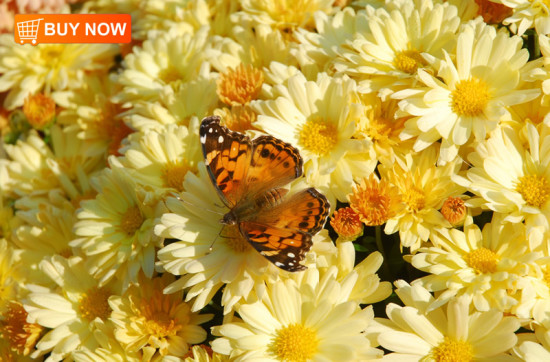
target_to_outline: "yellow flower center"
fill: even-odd
[[[178,70],[174,67],[169,67],[160,71],[158,77],[167,84],[170,84],[177,81],[181,80],[182,76]]]
[[[424,208],[426,202],[425,195],[424,191],[419,188],[412,185],[406,189],[402,197],[404,202],[408,207],[411,211],[416,212]]]
[[[9,345],[10,349],[22,356],[26,356],[30,353],[41,334],[43,327],[37,324],[32,324],[27,322],[27,313],[21,304],[14,302],[9,302],[8,306],[2,318],[0,335]]]
[[[244,105],[257,98],[261,90],[264,80],[264,76],[262,71],[253,67],[252,65],[246,65],[240,64],[236,69],[230,69],[225,73],[221,73],[217,81],[217,93],[221,101],[228,105],[234,105],[239,104]]]
[[[53,99],[45,95],[39,93],[34,95],[30,95],[25,99],[23,107],[23,111],[30,125],[34,128],[40,130],[42,129],[53,121],[55,114],[55,103]]]
[[[472,268],[479,274],[493,273],[497,271],[498,256],[492,250],[482,247],[468,253],[464,258],[468,265]]]
[[[466,207],[463,200],[458,197],[453,197],[449,196],[444,202],[442,207],[440,211],[444,218],[448,221],[453,225],[456,225],[462,222],[466,216]]]
[[[540,208],[545,204],[548,199],[550,195],[550,186],[548,180],[544,176],[534,175],[527,175],[519,178],[518,184],[515,190],[520,193],[528,205],[533,206]]]
[[[473,350],[472,346],[469,342],[465,341],[460,341],[454,340],[448,337],[445,337],[443,342],[437,346],[433,348],[432,353],[432,357],[434,361],[439,362],[467,362],[473,360]]]
[[[163,183],[164,187],[176,189],[178,191],[183,191],[183,182],[186,175],[189,170],[189,166],[185,160],[181,160],[180,162],[174,163],[171,162],[166,165],[162,171],[161,176]]]
[[[300,132],[299,141],[302,146],[309,151],[320,156],[326,155],[334,148],[338,141],[338,134],[337,129],[334,124],[326,122],[318,118],[314,118],[307,121]]]
[[[146,321],[145,326],[146,329],[145,334],[155,336],[158,338],[163,338],[169,336],[173,336],[177,335],[178,331],[184,327],[174,319],[169,316],[169,314],[163,311],[156,311],[151,313],[152,314],[147,317],[150,318]]]
[[[411,74],[415,74],[419,66],[425,66],[427,63],[421,55],[420,51],[414,50],[407,50],[397,53],[394,60],[394,66],[398,69],[406,73]]]
[[[95,318],[99,318],[105,322],[111,313],[111,309],[108,303],[108,299],[112,294],[110,290],[105,287],[92,287],[85,293],[81,297],[79,301],[79,307],[82,317],[92,322]]]
[[[283,361],[304,362],[312,359],[316,353],[319,343],[317,336],[315,331],[300,324],[291,324],[278,330],[275,337],[270,346],[277,359]]]
[[[455,114],[462,116],[466,116],[473,117],[482,114],[490,98],[489,90],[487,84],[483,81],[476,78],[472,78],[467,80],[462,80],[457,83],[455,89],[451,94],[452,102],[452,108]]]
[[[546,270],[545,270],[543,274],[543,279],[547,286],[550,288],[550,268]]]
[[[124,214],[121,219],[120,226],[125,233],[129,235],[133,235],[140,228],[143,223],[144,219],[138,206],[133,206],[128,208]]]

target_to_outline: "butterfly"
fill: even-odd
[[[302,175],[303,162],[298,150],[289,144],[269,135],[262,135],[252,140],[247,135],[232,131],[220,124],[220,117],[210,116],[202,120],[199,132],[205,163],[210,178],[222,201],[229,210],[220,221],[226,226],[237,226],[241,236],[245,239],[262,255],[279,268],[289,271],[300,271],[306,269],[301,263],[312,244],[312,236],[323,228],[329,213],[330,206],[325,196],[313,188],[308,188],[285,198],[288,190],[281,187]]]

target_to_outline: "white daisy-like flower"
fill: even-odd
[[[158,132],[152,130],[144,133],[136,133],[134,137],[130,137],[129,143],[122,151],[124,155],[119,160],[131,174],[138,183],[153,190],[160,195],[175,191],[179,192],[183,191],[183,181],[188,171],[195,172],[197,163],[202,157],[198,135],[198,124],[196,120],[190,125],[191,133],[187,127],[170,124],[166,126],[164,131]]]
[[[162,203],[141,187],[138,186],[131,176],[115,159],[111,157],[110,166],[92,180],[93,186],[98,193],[94,200],[83,200],[77,215],[78,220],[74,226],[74,233],[79,237],[71,242],[70,246],[77,248],[87,257],[85,261],[88,272],[100,281],[100,285],[104,285],[115,276],[126,285],[130,282],[136,281],[137,273],[142,269],[147,277],[153,276],[155,257],[155,247],[160,246],[160,239],[153,234],[155,220],[163,211]]]
[[[412,0],[395,2],[393,5],[375,10],[367,8],[366,22],[369,26],[361,32],[355,33],[353,38],[339,50],[340,55],[335,61],[334,67],[338,72],[342,72],[357,80],[359,93],[379,92],[383,98],[399,89],[408,88],[413,88],[416,81],[417,70],[427,67],[433,67],[423,58],[422,53],[426,53],[437,58],[441,58],[444,51],[453,52],[456,42],[456,34],[460,21],[455,7],[447,3],[434,3],[430,1],[423,1],[418,4]]]
[[[434,310],[426,310],[433,300],[433,296],[425,289],[418,285],[410,287],[404,280],[399,280],[394,283],[398,288],[396,292],[406,306],[401,306],[391,303],[385,308],[389,319],[377,318],[368,332],[377,333],[379,345],[392,352],[384,357],[394,361],[417,361],[421,360],[438,361],[501,361],[514,360],[506,352],[516,344],[517,338],[514,332],[521,326],[518,319],[512,316],[504,316],[501,311],[493,310],[482,312],[471,312],[468,298],[455,298],[447,305]]]
[[[392,96],[402,100],[399,105],[402,111],[398,116],[410,115],[414,117],[407,121],[401,137],[405,139],[416,137],[414,151],[420,151],[442,138],[440,162],[448,162],[457,156],[459,148],[467,143],[473,134],[475,141],[483,141],[489,133],[496,129],[501,121],[510,117],[507,107],[525,102],[535,98],[541,93],[537,88],[522,89],[521,75],[529,55],[526,49],[522,49],[523,40],[517,36],[510,37],[506,31],[497,31],[480,20],[465,24],[459,33],[455,61],[446,53],[443,60],[439,61],[437,76],[422,70],[418,70],[418,78],[426,87],[403,90],[396,93]]]
[[[93,350],[99,345],[94,336],[94,329],[106,322],[111,312],[107,299],[113,294],[118,293],[120,288],[114,285],[100,287],[95,279],[84,268],[83,261],[79,256],[66,259],[59,256],[55,256],[40,263],[41,270],[56,283],[58,288],[52,290],[38,286],[29,286],[30,293],[23,302],[24,307],[28,314],[28,320],[32,323],[36,323],[51,330],[42,337],[36,346],[36,350],[30,355],[34,358],[49,353],[48,361],[59,361],[67,357],[75,350],[82,348]]]
[[[239,304],[236,309],[243,321],[236,320],[213,328],[213,334],[221,337],[212,342],[213,351],[230,356],[233,361],[259,360],[270,361],[353,361],[376,359],[382,355],[381,351],[375,348],[375,343],[370,334],[365,331],[374,318],[372,307],[361,308],[357,302],[349,300],[352,285],[338,282],[335,278],[336,268],[332,267],[321,276],[317,269],[313,268],[283,281],[281,280],[269,285],[263,297],[256,302]]]
[[[486,142],[480,143],[469,156],[468,160],[472,166],[463,177],[455,175],[453,179],[479,196],[466,203],[472,206],[481,206],[505,215],[505,221],[516,223],[525,220],[529,243],[531,250],[547,250],[549,246],[545,234],[550,231],[550,154],[549,144],[550,140],[550,126],[545,122],[536,127],[528,121],[519,132],[512,128],[497,129]]]
[[[118,52],[118,46],[111,44],[40,44],[32,47],[20,46],[15,43],[12,34],[2,34],[0,38],[0,92],[9,91],[4,101],[4,108],[13,109],[23,105],[23,101],[28,95],[43,91],[47,93],[58,90],[63,90],[69,88],[78,88],[82,86],[86,74],[94,73],[99,74],[107,72],[114,65],[114,57]]]
[[[518,356],[522,361],[533,362],[545,361],[550,359],[550,332],[547,328],[536,326],[534,329],[534,333],[526,334],[518,334],[518,344],[513,350],[514,355]]]
[[[288,79],[288,84],[275,86],[273,91],[275,100],[254,101],[250,104],[258,114],[258,121],[253,125],[260,129],[297,147],[304,161],[304,173],[309,184],[322,190],[333,204],[335,199],[346,201],[346,195],[350,193],[355,180],[359,180],[371,174],[376,164],[374,151],[368,139],[355,139],[356,123],[363,110],[356,93],[356,83],[348,78],[334,78],[320,72],[316,81],[308,81],[301,72]]]
[[[457,229],[443,230],[431,236],[433,247],[420,248],[416,254],[408,258],[413,266],[430,274],[414,281],[413,284],[419,284],[431,291],[439,292],[432,309],[446,303],[455,296],[467,296],[477,310],[487,311],[492,308],[504,312],[510,312],[521,297],[518,291],[530,284],[528,278],[537,268],[535,261],[544,255],[539,252],[530,252],[526,241],[525,228],[522,224],[502,223],[502,216],[497,214],[490,223],[484,226],[483,231],[468,217],[465,222],[463,232]]]

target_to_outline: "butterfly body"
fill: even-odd
[[[246,135],[232,131],[220,125],[219,117],[206,117],[201,124],[199,132],[206,166],[212,182],[223,202],[229,209],[220,221],[224,225],[238,227],[239,234],[266,258],[280,268],[290,271],[298,271],[306,268],[300,264],[312,244],[312,236],[323,228],[330,206],[326,198],[314,188],[303,190],[287,197],[288,190],[281,187],[302,175],[302,158],[294,147],[276,138],[267,135],[258,137],[252,140]]]

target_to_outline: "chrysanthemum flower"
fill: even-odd
[[[526,49],[521,49],[523,43],[519,36],[510,37],[506,31],[496,31],[493,27],[478,21],[465,24],[459,34],[456,53],[456,64],[447,53],[438,68],[437,77],[422,70],[418,72],[419,79],[425,84],[424,88],[413,88],[394,93],[394,97],[402,100],[399,104],[402,112],[398,114],[415,116],[407,121],[401,137],[405,139],[416,137],[414,150],[419,151],[442,138],[440,162],[447,162],[455,158],[460,147],[468,142],[473,134],[476,141],[483,141],[490,132],[496,129],[503,118],[510,117],[507,107],[525,102],[535,98],[541,93],[537,88],[521,89],[522,67],[527,63],[528,53]]]
[[[183,291],[171,294],[163,294],[163,289],[176,279],[171,275],[165,272],[161,277],[147,278],[141,273],[138,278],[138,283],[133,284],[120,296],[114,296],[109,299],[109,304],[113,311],[111,319],[115,326],[115,338],[130,352],[142,352],[145,360],[162,356],[182,357],[188,352],[190,344],[198,344],[206,339],[206,331],[198,325],[211,319],[213,315],[190,312],[190,305],[183,301]]]
[[[228,361],[230,360],[228,356],[222,355],[218,353],[213,352],[210,347],[203,345],[194,345],[191,349],[187,356],[184,360],[184,362],[217,362]]]
[[[134,103],[143,101],[154,102],[161,99],[161,92],[165,85],[177,90],[180,84],[188,82],[196,78],[199,73],[200,68],[206,66],[204,52],[208,37],[208,28],[205,27],[193,34],[180,34],[175,31],[170,31],[151,39],[146,40],[141,47],[134,47],[133,52],[124,58],[124,69],[116,79],[123,87],[120,93],[112,97],[115,102],[130,106]]]
[[[41,334],[43,327],[35,323],[31,323],[27,322],[27,316],[28,314],[20,303],[11,301],[8,305],[7,309],[1,317],[0,324],[0,337],[4,339],[10,346],[12,350],[20,356],[28,356]]]
[[[350,193],[354,180],[359,180],[369,175],[374,169],[376,163],[370,141],[366,139],[355,139],[356,121],[359,117],[363,107],[358,101],[355,89],[355,82],[348,78],[333,78],[324,73],[320,73],[316,81],[308,81],[303,74],[299,73],[289,79],[287,85],[274,86],[274,100],[252,102],[251,107],[258,112],[258,119],[255,126],[274,136],[292,144],[299,149],[304,162],[304,173],[309,184],[321,189],[330,200],[346,200],[346,195]]]
[[[525,219],[530,246],[533,251],[539,246],[545,251],[548,246],[544,234],[550,230],[548,218],[550,214],[550,148],[548,147],[550,128],[547,124],[541,124],[538,129],[528,121],[520,132],[510,128],[497,129],[487,141],[478,145],[473,153],[469,155],[468,160],[472,166],[466,173],[466,178],[454,176],[454,180],[467,188],[479,196],[466,205],[481,206],[506,215],[506,221],[517,223]]]
[[[85,140],[90,145],[88,152],[92,154],[109,155],[117,155],[123,139],[134,131],[123,122],[121,114],[123,110],[121,106],[112,102],[111,97],[121,88],[109,77],[87,77],[84,86],[77,91],[73,90],[54,92],[52,96],[56,103],[63,108],[57,117],[57,123],[67,127],[79,127],[78,138]]]
[[[4,315],[9,308],[10,301],[17,300],[18,298],[20,287],[19,282],[16,276],[17,275],[16,271],[18,267],[16,263],[18,258],[14,254],[13,248],[3,237],[0,241],[0,249],[3,251],[0,254],[0,284],[3,288],[0,288],[0,315]]]
[[[92,154],[87,152],[89,149],[87,144],[76,136],[78,130],[58,127],[54,125],[50,128],[51,136],[51,145],[46,144],[44,140],[34,131],[30,132],[25,141],[20,140],[14,145],[3,145],[11,160],[7,165],[9,178],[8,183],[8,190],[20,195],[35,194],[43,194],[52,189],[60,187],[73,199],[87,191],[87,176],[97,171],[104,166],[103,155]]]
[[[479,8],[477,13],[482,16],[484,20],[487,24],[498,24],[502,22],[506,18],[512,15],[513,9],[509,7],[498,2],[498,0],[475,0],[475,1]]]
[[[357,34],[339,51],[340,55],[336,60],[334,67],[338,72],[342,72],[357,80],[359,93],[379,92],[383,98],[395,91],[404,87],[413,87],[418,69],[430,66],[423,57],[422,52],[440,58],[445,50],[452,53],[456,40],[456,32],[460,23],[456,8],[448,3],[439,3],[435,4],[431,1],[416,2],[409,0],[390,3],[388,7],[381,8],[374,11],[370,9],[367,16],[368,30]]]
[[[51,124],[55,116],[55,103],[53,99],[41,93],[36,93],[38,94],[28,96],[25,100],[23,106],[23,111],[30,125],[35,129],[41,130]]]
[[[275,2],[268,0],[261,0],[257,1],[247,0],[239,0],[242,10],[232,15],[231,20],[235,23],[241,23],[266,24],[276,29],[286,32],[291,32],[299,27],[310,30],[314,27],[313,14],[317,11],[321,11],[330,14],[336,9],[333,6],[334,0],[300,0],[296,1],[288,0],[283,0]]]
[[[350,207],[345,207],[339,209],[335,211],[331,217],[330,223],[333,228],[340,238],[344,240],[354,240],[359,237],[363,234],[363,224],[360,219],[358,214]]]
[[[28,95],[43,91],[47,94],[55,90],[63,90],[69,88],[78,88],[82,86],[85,74],[95,73],[99,74],[108,71],[114,62],[114,57],[118,51],[116,45],[110,44],[40,44],[32,47],[16,46],[12,35],[6,34],[0,36],[0,92],[9,91],[4,101],[4,108],[13,109],[23,105],[23,101]]]
[[[526,30],[534,27],[536,32],[539,34],[550,34],[550,6],[545,1],[537,0],[495,0],[494,2],[500,3],[512,9],[514,13],[509,17],[503,20],[503,24],[508,25],[512,24],[512,29],[519,35],[523,35]]]
[[[263,72],[249,64],[245,65],[241,63],[240,65],[234,68],[229,68],[226,72],[219,75],[217,82],[217,93],[221,101],[227,105],[247,105],[253,100],[257,99],[262,87],[264,79]]]
[[[155,219],[162,211],[161,204],[136,183],[131,177],[115,160],[111,158],[111,168],[107,168],[93,180],[93,185],[98,193],[95,199],[81,201],[81,208],[77,214],[78,220],[74,226],[74,232],[79,238],[72,241],[70,245],[81,250],[86,256],[86,267],[89,273],[99,280],[100,285],[104,285],[115,276],[126,285],[131,281],[135,281],[139,270],[143,270],[146,276],[151,277],[154,271],[155,253],[155,247],[160,245],[160,239],[153,234]]]
[[[152,188],[159,196],[168,192],[183,191],[183,181],[188,171],[196,172],[196,162],[202,157],[197,133],[189,131],[187,127],[171,124],[166,126],[164,132],[158,132],[153,130],[143,133],[135,133],[136,137],[131,137],[129,143],[123,150],[124,157],[120,158],[121,163],[132,173],[135,180],[141,185]],[[198,125],[189,125],[192,130],[198,129]]]
[[[455,226],[459,225],[463,223],[467,215],[467,208],[463,199],[459,197],[455,197],[449,196],[444,202],[440,210],[440,211],[443,216],[451,225]]]
[[[188,172],[184,182],[184,191],[178,198],[168,198],[166,204],[171,213],[166,213],[161,217],[160,224],[155,225],[155,233],[163,238],[179,240],[167,245],[158,252],[159,265],[167,272],[181,277],[165,289],[165,293],[173,293],[185,288],[189,288],[186,294],[186,302],[194,298],[192,310],[197,311],[203,308],[220,288],[224,287],[221,298],[225,314],[229,313],[236,303],[246,300],[254,290],[260,294],[265,288],[265,281],[276,280],[282,272],[259,253],[242,236],[237,228],[223,228],[219,221],[228,210],[220,206],[221,202],[202,163],[199,163],[198,176]]]
[[[403,209],[403,204],[401,200],[401,196],[397,187],[391,185],[385,180],[378,181],[373,174],[354,186],[352,193],[348,195],[350,206],[357,214],[361,222],[368,226],[375,226],[382,225],[395,216]]]
[[[550,359],[550,333],[547,328],[536,326],[534,329],[534,333],[527,334],[523,333],[518,335],[518,343],[513,350],[513,354],[521,359],[522,361],[531,362],[545,361]]]
[[[99,287],[96,281],[85,270],[82,259],[78,257],[67,259],[57,256],[43,260],[40,265],[42,271],[57,284],[58,289],[52,289],[36,286],[28,286],[31,292],[23,302],[24,307],[28,314],[28,321],[52,329],[42,337],[36,345],[36,350],[30,355],[34,358],[49,353],[50,361],[59,361],[75,350],[82,348],[95,349],[98,345],[93,332],[97,327],[107,321],[111,312],[107,299],[113,294],[118,292],[119,287],[109,286]]]
[[[392,165],[381,165],[379,168],[381,179],[397,187],[404,208],[386,222],[385,233],[390,234],[399,231],[401,246],[411,248],[412,253],[424,243],[434,231],[452,227],[439,211],[445,200],[450,196],[456,197],[461,195],[466,190],[451,180],[451,176],[457,173],[461,164],[458,159],[443,166],[436,166],[438,154],[438,148],[434,145],[415,155],[407,154],[404,162],[397,162]]]
[[[507,313],[518,303],[519,295],[518,290],[525,288],[528,283],[527,278],[535,266],[532,262],[542,257],[542,253],[529,252],[525,232],[525,228],[522,224],[502,223],[502,216],[497,216],[481,230],[472,221],[471,216],[466,220],[463,232],[457,229],[443,230],[430,236],[434,247],[421,248],[409,259],[414,267],[430,274],[417,280],[412,284],[420,284],[429,290],[438,292],[438,296],[434,304],[434,308],[447,302],[453,297],[464,295],[470,299],[477,310],[484,311],[494,308]]]
[[[381,346],[393,352],[387,356],[393,360],[406,361],[431,360],[436,361],[464,361],[507,360],[506,352],[516,344],[517,338],[514,333],[520,326],[519,320],[512,316],[504,316],[501,311],[493,310],[482,312],[470,312],[470,301],[466,298],[455,298],[444,307],[433,310],[425,309],[434,300],[429,292],[418,285],[410,286],[404,281],[400,280],[394,283],[398,288],[396,292],[404,303],[404,307],[391,303],[385,308],[389,319],[378,318],[369,331],[378,333],[378,340]]]
[[[369,334],[364,332],[373,319],[372,307],[361,309],[357,301],[349,301],[350,286],[339,283],[334,277],[334,273],[329,271],[321,277],[317,269],[311,268],[295,278],[281,280],[269,285],[263,298],[255,302],[240,304],[236,309],[243,321],[236,320],[213,328],[213,334],[221,337],[212,342],[213,351],[230,356],[231,360],[240,361],[255,359],[262,359],[266,361],[342,361],[374,359],[381,355],[381,351],[375,348],[375,343]]]

